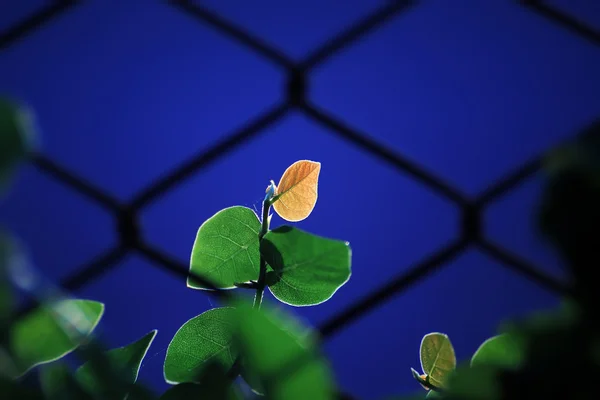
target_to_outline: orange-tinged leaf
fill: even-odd
[[[318,195],[318,180],[321,167],[321,163],[307,160],[300,160],[288,167],[282,176],[278,185],[275,190],[275,199],[273,207],[279,216],[285,220],[292,222],[297,222],[303,220],[308,217],[314,208]]]

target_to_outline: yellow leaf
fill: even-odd
[[[297,222],[303,220],[308,217],[314,208],[317,200],[318,180],[321,167],[321,163],[307,160],[300,160],[288,167],[282,176],[278,185],[275,189],[275,194],[273,207],[280,217],[291,222]]]
[[[444,387],[446,379],[456,367],[456,359],[454,349],[447,335],[439,332],[433,332],[424,336],[421,343],[420,354],[422,370],[425,374],[429,376],[429,382],[435,386],[440,387]]]

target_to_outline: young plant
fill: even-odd
[[[442,333],[434,332],[424,336],[421,342],[420,349],[420,361],[423,374],[420,374],[415,370],[411,368],[413,376],[427,391],[431,390],[430,395],[435,392],[440,392],[445,386],[449,375],[453,372],[456,367],[456,358],[454,349],[447,335]]]
[[[351,250],[348,243],[319,237],[290,226],[269,230],[271,206],[285,221],[296,222],[307,218],[316,204],[320,163],[299,160],[286,170],[277,187],[272,180],[266,191],[261,220],[250,208],[230,207],[217,213],[200,227],[192,251],[190,274],[187,284],[191,288],[212,290],[217,289],[250,288],[255,291],[254,303],[250,306],[231,296],[227,296],[226,306],[215,308],[193,318],[181,327],[170,343],[164,365],[164,376],[169,383],[178,383],[163,394],[160,400],[179,400],[196,398],[241,399],[241,393],[231,379],[241,374],[253,389],[271,399],[305,399],[328,400],[334,398],[333,380],[327,364],[319,352],[316,337],[289,316],[260,309],[264,290],[268,288],[279,301],[296,306],[316,305],[329,299],[350,277]],[[104,304],[95,301],[69,298],[30,269],[27,285],[23,286],[18,277],[23,258],[11,237],[3,232],[0,236],[0,391],[9,398],[36,399],[125,399],[148,400],[155,397],[136,383],[141,364],[157,333],[154,329],[133,343],[104,352],[93,334],[104,313]],[[31,151],[31,124],[27,113],[11,102],[0,100],[0,184],[7,182],[17,163]],[[23,289],[39,303],[38,307],[23,317],[16,317],[12,302],[11,283]],[[42,391],[23,388],[17,379],[38,368]],[[74,352],[85,361],[76,371],[71,371],[62,358]]]
[[[255,291],[252,309],[257,310],[261,307],[264,290],[269,289],[274,297],[283,303],[294,306],[313,306],[327,301],[351,277],[351,251],[349,243],[317,236],[289,225],[270,230],[271,206],[282,219],[291,222],[302,221],[310,215],[315,206],[318,195],[318,180],[322,164],[302,159],[289,166],[283,174],[278,185],[273,182],[267,187],[260,219],[251,208],[239,206],[229,207],[218,212],[202,224],[198,230],[191,254],[190,272],[208,278],[216,288],[207,287],[190,276],[187,281],[187,287],[203,290],[246,288]],[[208,361],[214,361],[234,377],[240,374],[256,392],[269,392],[271,398],[295,398],[300,387],[292,385],[282,392],[280,386],[276,388],[263,372],[268,359],[273,361],[269,371],[283,362],[285,350],[293,353],[293,346],[289,343],[279,350],[274,342],[265,347],[273,337],[265,327],[259,328],[258,319],[265,318],[253,310],[239,314],[238,305],[233,306],[213,308],[187,321],[175,334],[168,348],[164,364],[164,379],[171,384],[199,383]],[[264,335],[255,338],[254,346],[263,342],[259,361],[247,347],[250,339],[262,330]],[[329,390],[311,394],[311,398],[322,398]],[[240,319],[254,328],[235,327]],[[290,343],[298,342],[300,336],[292,335],[293,339]],[[290,332],[286,327],[284,336],[289,338]],[[248,351],[245,356],[239,353],[244,349]],[[324,388],[323,384],[317,384],[316,388]],[[307,385],[303,385],[305,391],[310,389]],[[257,317],[249,321],[248,316]]]
[[[471,377],[476,376],[481,371],[487,371],[491,369],[516,369],[522,361],[523,355],[523,348],[515,335],[507,333],[503,333],[492,337],[482,343],[471,358],[469,365],[463,365],[457,369],[457,364],[454,349],[448,336],[441,333],[434,332],[428,334],[423,337],[420,348],[420,357],[423,374],[419,374],[416,370],[410,368],[414,378],[428,391],[427,398],[442,398],[449,388],[456,396],[457,388],[464,396],[482,394],[476,390],[482,386],[473,385],[469,386],[468,381],[464,376]],[[497,389],[492,385],[488,388],[484,388],[486,393]]]

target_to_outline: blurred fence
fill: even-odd
[[[565,293],[569,290],[564,284],[547,275],[515,254],[493,243],[483,235],[482,216],[485,208],[541,169],[541,156],[526,163],[492,184],[475,198],[466,198],[456,189],[425,169],[332,116],[316,105],[306,96],[307,78],[314,68],[325,62],[338,52],[354,44],[364,36],[412,7],[419,7],[416,0],[394,0],[321,45],[300,62],[296,62],[252,35],[192,1],[172,0],[165,4],[245,46],[287,72],[286,100],[259,116],[211,147],[199,153],[157,179],[125,204],[42,154],[33,154],[31,161],[40,171],[106,209],[114,215],[119,242],[117,246],[94,258],[60,283],[66,291],[74,290],[110,272],[128,252],[137,252],[158,266],[181,277],[187,277],[189,268],[146,243],[139,229],[138,216],[141,211],[164,194],[195,174],[201,173],[208,165],[256,137],[292,110],[300,111],[316,123],[332,131],[340,137],[392,166],[400,173],[406,174],[457,205],[462,211],[462,234],[456,241],[428,255],[404,273],[399,274],[384,285],[339,312],[318,328],[324,341],[348,325],[457,257],[470,246],[474,246],[524,277],[557,293]],[[74,7],[85,7],[85,1],[69,0],[57,0],[0,34],[0,51],[12,46],[18,46],[21,38],[38,30]],[[553,22],[557,29],[567,29],[573,34],[600,47],[600,32],[539,0],[505,0],[514,2],[516,7],[526,7],[534,13]]]

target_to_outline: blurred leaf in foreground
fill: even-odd
[[[73,351],[81,344],[80,340],[88,336],[96,327],[104,312],[104,304],[95,301],[76,299],[69,299],[53,302],[33,310],[14,323],[11,328],[9,334],[10,346],[18,368],[16,375],[20,376],[35,366],[57,360]]]
[[[286,315],[277,315],[271,311],[257,310],[241,302],[236,304],[236,320],[238,324],[234,338],[248,372],[255,379],[259,381],[266,397],[272,400],[331,400],[335,398],[335,392],[333,378],[326,361],[320,354],[314,337],[302,329],[297,322]]]
[[[11,175],[18,163],[24,159],[34,146],[35,142],[35,137],[34,122],[32,113],[24,107],[6,99],[0,97],[0,192],[5,187]]]

